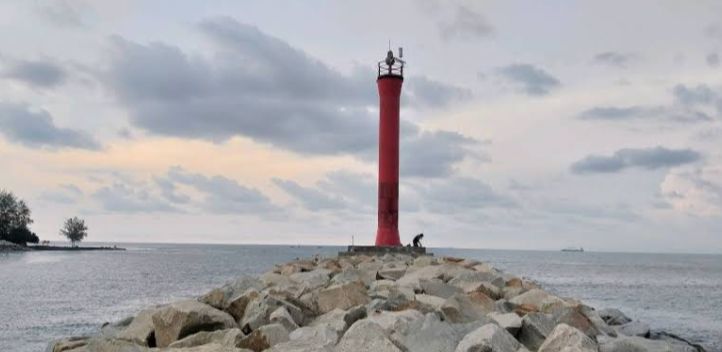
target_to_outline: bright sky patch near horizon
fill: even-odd
[[[87,220],[91,241],[326,244],[373,243],[376,226],[376,165],[378,118],[374,63],[384,57],[389,39],[394,47],[403,46],[407,65],[402,104],[400,230],[404,244],[423,231],[428,246],[558,250],[569,245],[608,251],[722,252],[722,4],[718,1],[593,1],[571,3],[559,1],[306,1],[302,2],[234,1],[136,1],[108,2],[60,1],[2,1],[0,10],[0,185],[28,202],[34,214],[33,230],[43,239],[60,240],[58,230],[64,218],[77,215]]]

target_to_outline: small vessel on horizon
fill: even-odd
[[[584,252],[584,251],[583,247],[568,247],[561,250],[563,252]]]

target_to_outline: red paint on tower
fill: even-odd
[[[399,125],[400,97],[403,80],[403,61],[394,57],[390,50],[384,62],[379,63],[379,75],[377,81],[380,102],[379,147],[378,213],[378,227],[375,246],[401,246],[398,229],[399,153]],[[386,66],[382,66],[385,62]]]

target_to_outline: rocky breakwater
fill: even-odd
[[[501,272],[482,262],[454,258],[414,257],[402,255],[367,256],[357,255],[334,258],[316,258],[283,264],[257,278],[245,277],[212,290],[199,298],[146,309],[127,319],[103,326],[97,336],[68,338],[51,343],[47,349],[52,352],[235,351],[305,352],[309,351],[346,352],[364,351],[387,352],[416,351],[563,352],[688,352],[704,351],[700,347],[668,334],[650,332],[647,326],[631,320],[618,310],[596,310],[574,299],[558,297],[545,291],[533,282]]]

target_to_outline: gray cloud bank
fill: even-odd
[[[578,115],[578,119],[589,120],[623,121],[647,119],[687,123],[706,122],[713,121],[722,117],[722,92],[703,84],[695,86],[689,86],[682,84],[677,84],[671,89],[673,100],[672,104],[653,106],[640,105],[622,106],[598,106],[585,110]]]
[[[66,128],[57,127],[54,123],[50,114],[44,110],[32,110],[27,106],[19,104],[14,104],[0,103],[0,134],[4,135],[8,140],[33,148],[74,148],[94,150],[100,149],[100,143],[87,133],[77,130]]]
[[[400,172],[402,176],[421,177],[446,177],[453,173],[455,165],[468,157],[472,157],[482,161],[487,160],[485,155],[481,155],[474,151],[474,147],[479,146],[479,141],[455,132],[441,131],[423,132],[410,138],[402,139],[400,162]]]
[[[110,212],[127,213],[156,212],[196,212],[200,210],[215,214],[263,215],[281,210],[264,194],[256,188],[244,186],[235,180],[221,175],[206,176],[202,174],[190,172],[181,167],[176,166],[170,168],[163,174],[153,177],[152,182],[139,181],[119,175],[111,174],[112,182],[101,187],[91,194],[92,199],[98,202],[103,210]]]
[[[45,2],[36,5],[36,12],[53,24],[60,27],[80,27],[84,26],[81,13],[79,7],[83,6],[84,2],[69,2],[65,0],[59,0],[55,1]]]
[[[211,60],[186,54],[180,48],[163,43],[139,44],[117,37],[112,38],[112,61],[101,79],[130,113],[131,122],[136,126],[155,134],[222,142],[234,136],[245,136],[262,143],[304,154],[322,155],[349,154],[366,159],[377,150],[378,116],[367,108],[377,105],[373,71],[357,70],[350,75],[343,75],[285,42],[265,34],[254,27],[224,17],[204,20],[199,29],[208,37],[218,50]],[[413,123],[405,122],[403,134],[412,146],[424,142],[433,142],[434,152],[441,157],[435,162],[440,171],[419,170],[418,175],[447,173],[452,163],[462,160],[471,140],[467,137],[449,138],[455,133],[426,135]],[[434,81],[425,77],[408,77],[404,98],[414,107],[441,107],[469,98],[471,94],[469,90]],[[429,161],[428,153],[419,155]],[[412,161],[408,165],[419,165],[419,161]]]
[[[472,9],[463,5],[455,6],[455,10],[452,17],[448,20],[440,21],[438,25],[440,33],[443,39],[477,39],[487,36],[493,32],[493,28],[483,15]]]
[[[629,63],[632,59],[632,55],[611,51],[603,52],[595,55],[593,59],[595,63],[600,64],[621,68],[626,68]]]
[[[544,70],[535,66],[528,64],[512,64],[507,66],[497,69],[497,73],[509,81],[515,84],[525,93],[529,95],[537,95],[537,96],[549,94],[552,90],[560,86],[561,82],[556,78]]]
[[[247,187],[232,179],[219,175],[210,177],[200,174],[189,172],[179,167],[173,167],[168,170],[166,177],[167,180],[178,184],[189,186],[204,194],[203,207],[210,211],[218,213],[262,213],[277,210],[276,206],[272,204],[269,198],[260,191],[254,188]]]
[[[304,207],[312,211],[316,211],[328,209],[342,209],[346,207],[345,201],[339,196],[327,194],[317,189],[309,187],[305,187],[300,185],[294,181],[275,178],[271,181],[277,186],[296,199],[301,202]]]
[[[648,148],[634,149],[630,148],[620,149],[610,156],[591,155],[572,164],[571,168],[572,172],[579,174],[600,173],[615,173],[630,168],[640,168],[650,170],[673,167],[695,162],[702,158],[701,154],[696,151],[688,149],[669,149],[662,147],[657,147],[653,148]]]
[[[180,210],[172,204],[154,194],[146,187],[131,185],[119,182],[115,182],[111,185],[102,187],[92,194],[92,198],[98,202],[103,210],[110,212],[127,213],[168,212],[179,212]]]
[[[67,75],[65,71],[61,66],[49,61],[35,60],[19,60],[6,63],[1,76],[23,82],[31,86],[46,88],[53,87],[62,84],[65,80]]]

